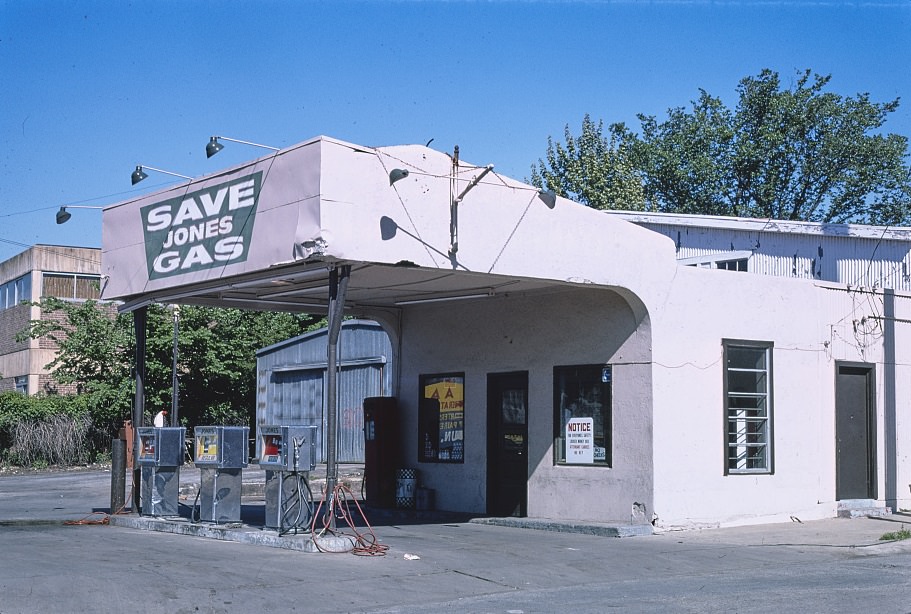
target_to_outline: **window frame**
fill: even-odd
[[[24,301],[31,301],[31,274],[29,273],[4,283],[0,285],[0,311],[12,308],[19,305]]]
[[[14,388],[16,392],[23,394],[28,394],[28,375],[22,376],[14,376]]]
[[[40,296],[44,298],[51,297],[70,302],[83,302],[89,300],[100,300],[101,275],[86,273],[71,273],[55,271],[42,271],[41,280],[41,291]],[[62,282],[67,282],[71,287],[66,296],[62,296],[58,293],[49,293],[48,280],[54,280],[62,286]],[[95,292],[87,292],[87,288],[93,288]],[[77,296],[81,293],[95,296]]]
[[[558,365],[553,367],[553,417],[554,433],[553,462],[555,466],[579,467],[580,466],[613,468],[613,365],[606,363],[590,363],[586,364]],[[581,380],[582,376],[577,372],[589,369],[598,375],[585,383],[586,386],[599,385],[601,397],[601,432],[598,431],[598,423],[596,419],[594,438],[596,445],[599,440],[603,443],[604,459],[596,459],[591,463],[573,463],[566,460],[565,442],[564,401],[559,379],[569,377]],[[581,414],[573,417],[588,417]]]
[[[754,254],[751,250],[735,250],[727,252],[718,252],[678,259],[678,264],[685,266],[700,268],[709,268],[719,270],[729,270],[737,272],[750,272],[750,260]],[[727,264],[733,262],[745,264],[743,269],[738,268],[732,269],[728,268]]]
[[[737,272],[748,272],[748,258],[734,258],[736,259],[715,260],[715,268],[721,270],[725,270]]]
[[[773,342],[752,340],[732,339],[722,339],[723,352],[722,372],[723,386],[723,457],[724,475],[774,475],[774,400]],[[764,398],[764,412],[761,442],[752,442],[759,445],[753,445],[737,436],[740,430],[732,431],[732,409],[739,409],[731,405],[731,398],[750,399]],[[731,349],[763,350],[765,365],[765,369],[753,369],[740,366],[731,368]],[[764,392],[754,391],[739,391],[735,392],[730,389],[732,372],[741,373],[764,373]],[[736,467],[737,454],[732,454],[732,449],[762,447],[765,451],[763,467]],[[741,416],[735,419],[740,422],[756,422],[758,418]]]

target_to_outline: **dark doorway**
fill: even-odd
[[[488,374],[488,403],[487,407],[488,423],[487,500],[487,513],[492,516],[516,516],[523,517],[527,515],[528,447],[528,429],[527,420],[528,372]]]
[[[836,500],[876,499],[875,432],[875,404],[873,400],[874,371],[871,365],[837,364],[836,387]]]

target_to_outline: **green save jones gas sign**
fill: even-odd
[[[178,197],[141,207],[147,263],[150,280],[246,261],[248,255],[261,185],[262,171],[224,183],[215,185]]]

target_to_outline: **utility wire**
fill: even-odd
[[[65,253],[62,248],[65,246],[60,246],[56,247],[39,245],[33,245],[7,239],[0,238],[0,243],[8,244],[27,249],[32,248],[46,253],[53,254],[57,256],[69,258],[76,261],[100,265],[99,261],[95,259],[87,258]],[[88,249],[101,249],[99,248],[85,248]]]

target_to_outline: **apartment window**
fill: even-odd
[[[43,279],[42,296],[59,298],[65,300],[77,300],[98,299],[100,295],[100,275],[89,275],[54,273],[43,273]]]
[[[611,438],[611,427],[612,410],[611,391],[612,370],[609,365],[595,364],[594,365],[554,366],[554,420],[555,462],[559,464],[588,464],[610,466],[612,461]]]
[[[7,309],[18,305],[23,301],[27,301],[31,300],[31,276],[28,274],[1,285],[0,286],[0,310]]]
[[[723,344],[725,372],[724,386],[726,425],[726,472],[730,474],[749,473],[772,473],[772,450],[771,371],[772,343],[725,340]]]
[[[15,390],[20,393],[24,394],[28,394],[28,376],[18,376],[14,378]]]

